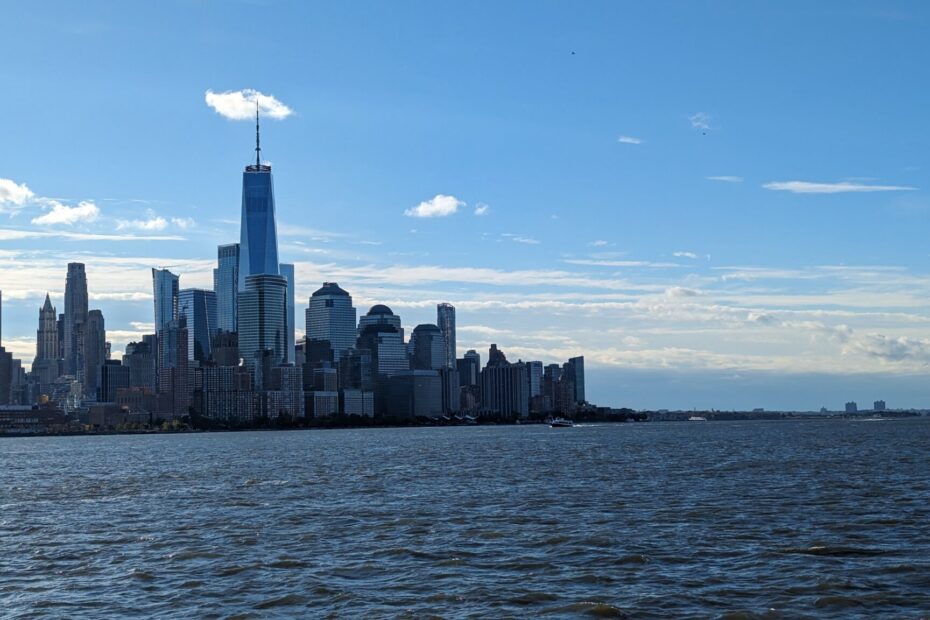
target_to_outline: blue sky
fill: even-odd
[[[241,170],[254,154],[251,123],[227,119],[205,102],[205,94],[256,89],[293,111],[285,118],[263,122],[263,155],[274,167],[282,257],[297,264],[299,307],[322,280],[339,280],[363,311],[376,301],[390,304],[409,326],[435,319],[435,302],[450,301],[458,307],[460,353],[496,342],[513,358],[556,360],[585,353],[592,401],[637,407],[810,408],[883,398],[892,406],[930,406],[930,341],[927,183],[930,94],[920,81],[930,58],[926,35],[930,11],[923,3],[822,2],[518,3],[268,3],[20,3],[5,7],[0,115],[0,287],[3,291],[3,344],[31,361],[38,310],[47,289],[61,312],[66,262],[86,262],[93,306],[103,309],[115,351],[145,331],[152,320],[150,266],[175,265],[183,286],[209,286],[216,244],[237,240]],[[410,216],[422,202],[456,211],[435,218]]]

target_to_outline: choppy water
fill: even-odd
[[[560,429],[538,426],[7,439],[0,443],[0,615],[19,618],[152,616],[165,617],[425,616],[462,617],[554,616],[647,617],[918,617],[930,614],[930,419],[880,422],[818,421],[602,425]]]

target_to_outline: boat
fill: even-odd
[[[569,427],[573,427],[574,425],[573,421],[568,419],[559,417],[559,418],[550,419],[549,422],[550,427],[557,428]]]
[[[707,418],[702,416],[692,416],[688,418],[688,421],[693,421],[691,422],[698,421],[707,421]]]

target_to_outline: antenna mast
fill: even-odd
[[[256,149],[255,147],[256,155],[256,168],[260,168],[260,139],[259,116],[259,103],[257,95],[256,97]]]

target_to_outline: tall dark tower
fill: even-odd
[[[88,304],[87,282],[86,278],[85,267],[84,263],[69,263],[67,267],[67,274],[65,292],[64,333],[63,355],[64,361],[64,374],[73,375],[83,374],[83,344],[82,340],[83,328],[87,320]]]
[[[246,166],[243,175],[239,270],[238,274],[239,290],[245,290],[245,278],[254,275],[279,275],[278,249],[275,216],[275,206],[271,166],[262,164],[260,158],[260,133],[258,104],[256,101],[256,164]]]

